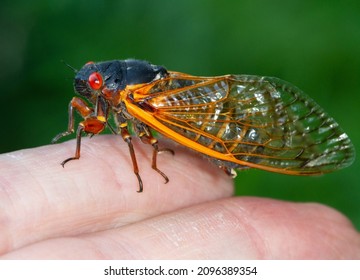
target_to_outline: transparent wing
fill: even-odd
[[[158,82],[149,90],[146,102],[154,109],[153,116],[164,125],[174,131],[172,138],[176,141],[176,135],[185,136],[189,141],[187,145],[192,149],[195,142],[207,148],[205,153],[209,156],[241,165],[253,167],[281,173],[296,174],[316,174],[329,172],[351,165],[355,154],[353,146],[348,137],[335,121],[318,105],[314,101],[293,85],[275,78],[243,75],[231,75],[213,78],[195,77],[184,74],[172,72],[169,78]]]

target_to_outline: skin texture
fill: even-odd
[[[57,145],[52,145],[0,155],[0,258],[5,259],[360,259],[360,237],[347,218],[334,210],[322,205],[310,203],[294,203],[254,197],[233,197],[233,183],[231,179],[201,156],[178,145],[161,140],[160,148],[165,146],[174,150],[176,154],[162,153],[158,158],[158,166],[171,180],[166,186],[162,177],[151,169],[151,146],[140,144],[137,139],[133,140],[145,192],[139,194],[136,177],[133,173],[127,146],[119,137],[109,135],[83,139],[80,160],[68,162],[63,170],[59,162],[74,154],[75,144],[73,140]]]

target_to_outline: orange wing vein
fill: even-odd
[[[245,75],[230,75],[210,78],[204,77],[196,77],[171,71],[169,77],[155,82],[144,90],[138,89],[135,100],[126,104],[130,114],[136,117],[157,131],[174,140],[190,148],[222,161],[235,163],[239,167],[245,166],[258,168],[274,172],[299,175],[319,174],[333,171],[350,165],[354,159],[354,149],[348,137],[335,121],[324,110],[305,94],[293,85],[276,78]],[[146,105],[153,110],[139,109],[139,103]]]

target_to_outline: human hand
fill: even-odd
[[[348,220],[338,212],[322,205],[310,203],[293,203],[254,197],[232,197],[233,189],[232,180],[216,167],[208,163],[202,157],[179,146],[166,142],[176,153],[174,157],[166,153],[158,157],[158,166],[171,180],[165,185],[163,178],[151,168],[151,146],[139,144],[134,138],[135,151],[144,185],[144,193],[137,193],[138,185],[126,144],[118,137],[107,135],[83,140],[80,160],[68,162],[62,169],[60,162],[74,153],[75,145],[74,141],[0,155],[0,254],[3,259],[360,259],[360,240],[359,235]]]

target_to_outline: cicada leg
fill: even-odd
[[[92,108],[88,107],[86,102],[80,98],[74,97],[69,104],[68,115],[69,113],[69,118],[68,127],[67,131],[60,133],[52,139],[52,143],[56,142],[61,138],[70,134],[74,132],[74,110],[78,111],[85,120],[80,123],[77,129],[76,136],[76,148],[74,157],[71,157],[63,161],[61,164],[63,167],[68,161],[78,159],[80,158],[80,152],[82,131],[93,135],[101,132],[105,127],[107,122],[106,117],[102,111],[98,110],[99,111],[97,116],[90,116],[93,112]]]
[[[80,158],[80,154],[81,140],[81,135],[84,129],[84,127],[79,125],[76,134],[76,147],[75,156],[73,157],[68,158],[64,160],[61,164],[64,168],[64,166],[68,161],[78,159]]]
[[[140,122],[133,121],[133,126],[136,133],[143,143],[147,144],[151,144],[153,146],[152,165],[152,169],[156,170],[165,180],[165,184],[169,181],[168,177],[160,170],[157,167],[157,155],[162,152],[169,152],[174,155],[174,152],[170,149],[158,149],[158,140],[153,137],[148,127],[144,124]],[[143,192],[143,185],[142,180],[139,174],[139,170],[132,142],[131,141],[131,136],[127,129],[128,123],[128,118],[121,113],[116,115],[116,120],[118,125],[119,131],[124,141],[128,144],[129,150],[133,165],[133,170],[138,180],[139,184],[139,188],[138,192]]]
[[[65,132],[60,133],[53,138],[51,142],[52,144],[56,143],[59,139],[68,135],[69,135],[74,132],[74,109],[79,112],[82,117],[85,118],[90,115],[93,111],[93,109],[89,107],[85,101],[78,97],[74,97],[70,102],[68,108],[68,128]]]
[[[165,179],[165,183],[169,183],[169,179],[167,175],[157,168],[157,155],[160,153],[165,152],[169,152],[173,155],[174,155],[174,151],[170,149],[167,148],[161,149],[158,148],[158,139],[154,138],[151,132],[146,125],[145,125],[141,123],[137,124],[136,128],[138,135],[143,143],[147,144],[151,144],[153,146],[152,165],[152,169],[153,169],[157,172]]]
[[[167,175],[157,168],[157,156],[160,152],[165,151],[164,149],[160,150],[159,150],[157,142],[152,144],[153,148],[152,163],[152,169],[153,169],[161,175],[165,180],[165,184],[169,182],[169,177],[168,179]],[[166,151],[172,152],[170,153],[174,154],[174,152],[172,150],[168,149],[167,148]],[[153,138],[153,139],[157,140],[154,138]]]
[[[78,127],[76,135],[76,147],[75,156],[67,159],[62,162],[61,164],[64,168],[64,166],[68,161],[78,159],[80,158],[80,154],[81,140],[82,132],[85,132],[94,135],[94,134],[98,134],[105,128],[106,124],[106,122],[104,122],[96,117],[91,117],[81,122]]]
[[[131,137],[127,129],[127,123],[123,123],[119,125],[120,133],[124,141],[128,144],[129,150],[133,165],[133,170],[138,180],[139,186],[139,190],[136,192],[142,192],[143,190],[143,185],[142,180],[139,174],[139,169],[138,167],[136,158],[132,142],[131,141]]]

